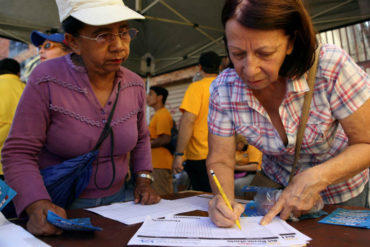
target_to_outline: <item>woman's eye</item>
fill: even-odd
[[[244,54],[245,53],[233,53],[232,56],[237,59],[239,59],[243,58]]]
[[[272,55],[274,53],[259,52],[261,53],[258,53],[259,56],[264,57],[268,57]]]

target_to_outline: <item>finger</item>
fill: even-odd
[[[32,233],[36,235],[42,235],[46,236],[51,235],[58,235],[62,234],[63,231],[61,229],[57,228],[51,224],[45,221],[40,222],[40,224],[35,224],[35,221],[31,220],[30,219],[27,223],[27,229]]]
[[[214,209],[210,211],[210,215],[212,220],[218,227],[222,227],[226,228],[227,227],[233,227],[231,226],[235,225],[235,220],[224,217],[223,213],[216,208],[214,208]]]
[[[154,204],[158,203],[161,199],[161,197],[155,193],[153,194],[151,194],[151,200],[150,204]]]
[[[230,209],[226,204],[224,200],[219,195],[216,197],[215,206],[216,210],[218,216],[220,217],[216,217],[217,221],[218,223],[219,221],[219,226],[226,227],[230,227],[234,225],[236,221],[239,217],[235,212],[235,209]]]
[[[139,203],[141,198],[140,199],[140,195],[135,189],[134,194],[134,203]]]
[[[140,193],[141,198],[140,203],[143,205],[149,204],[150,197],[148,192],[144,191]]]
[[[147,201],[146,201],[143,203],[147,205],[154,204],[156,200],[156,196],[154,192],[147,192]]]
[[[244,212],[245,208],[244,206],[238,203],[234,203],[236,204],[232,205],[234,210],[235,216],[236,214],[237,218],[240,218],[240,215]]]
[[[303,211],[299,210],[292,210],[291,214],[295,217],[298,218],[303,214]]]
[[[269,211],[262,219],[260,222],[261,225],[266,225],[270,223],[274,217],[280,213],[283,208],[284,203],[283,200],[279,199],[277,202]]]

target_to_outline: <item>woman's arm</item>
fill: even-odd
[[[285,189],[277,202],[274,206],[262,220],[260,224],[268,224],[279,212],[281,218],[286,219],[292,211],[296,216],[300,215],[302,211],[306,211],[311,209],[320,196],[319,193],[325,189],[329,185],[345,181],[350,178],[359,173],[370,166],[370,127],[370,99],[351,115],[339,121],[349,139],[349,146],[342,152],[336,156],[321,164],[306,170],[295,176],[289,186]]]
[[[137,125],[138,131],[138,140],[135,147],[130,154],[130,163],[135,174],[142,173],[148,173],[152,171],[150,137],[148,127],[146,123],[145,112],[145,91],[142,89],[140,98],[142,99],[141,106],[142,111],[138,113]],[[160,202],[160,197],[153,189],[150,184],[150,180],[149,179],[137,177],[135,180],[134,199],[135,203],[148,204],[152,204]]]
[[[230,227],[234,225],[236,220],[239,218],[244,209],[242,206],[234,201],[234,174],[235,152],[235,136],[223,137],[209,133],[208,137],[209,151],[207,161],[207,170],[212,169],[215,173],[233,208],[233,211],[230,210],[220,195],[218,189],[209,173],[208,173],[213,193],[217,195],[210,201],[208,211],[211,219],[217,226],[224,227]]]
[[[241,165],[237,163],[236,162],[235,169],[237,171],[244,171],[248,172],[257,171],[259,170],[259,166],[258,164],[254,162],[249,162],[251,163]]]
[[[176,147],[176,152],[179,153],[184,153],[185,150],[191,138],[193,131],[194,125],[194,121],[195,121],[197,116],[194,114],[190,112],[184,111],[184,112],[181,118],[180,123]],[[174,174],[180,173],[184,169],[183,164],[183,156],[179,156],[175,155],[173,161],[172,165],[172,169]]]

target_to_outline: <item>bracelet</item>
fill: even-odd
[[[136,173],[136,177],[145,178],[150,180],[152,184],[153,181],[154,183],[154,179],[152,175],[148,173],[138,173],[137,175]]]
[[[184,156],[184,153],[182,152],[176,152],[175,151],[174,156]]]

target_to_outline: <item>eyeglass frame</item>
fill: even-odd
[[[62,44],[58,43],[60,42],[55,42],[47,40],[44,43],[37,47],[39,51],[43,49],[44,50],[46,51],[57,47],[62,47]],[[49,47],[46,47],[47,46]]]
[[[133,28],[129,28],[127,31],[119,32],[117,34],[110,32],[106,32],[98,34],[98,35],[94,38],[79,34],[78,38],[79,37],[84,38],[89,40],[93,40],[97,42],[98,44],[111,43],[115,40],[116,36],[117,36],[122,40],[126,39],[127,37],[127,33],[130,38],[130,40],[133,40],[136,36],[139,31],[137,29]],[[112,39],[108,40],[103,38],[102,39],[101,41],[97,40],[103,35],[107,35],[105,34],[111,34]]]

